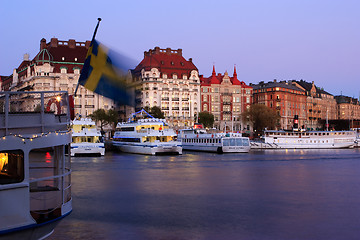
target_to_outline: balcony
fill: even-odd
[[[182,98],[182,101],[189,101],[189,98]]]
[[[164,88],[166,87],[162,88],[163,91],[169,91],[169,88]]]
[[[172,110],[179,110],[179,107],[172,107]]]
[[[171,90],[175,91],[179,91],[179,88],[174,88]]]
[[[231,111],[223,111],[223,114],[226,115],[231,114]]]
[[[76,104],[75,103],[74,108],[81,108],[83,106],[80,104]]]
[[[85,105],[85,108],[94,108],[94,105]]]
[[[223,102],[223,105],[231,105],[231,102]]]
[[[282,108],[280,106],[276,106],[276,110],[280,110]]]
[[[183,112],[184,111],[188,111],[189,109],[189,107],[182,107]]]
[[[163,96],[162,101],[169,101],[169,97],[164,97]]]
[[[163,107],[160,109],[165,110],[169,110],[169,107]]]
[[[173,98],[172,97],[172,101],[179,101],[179,98],[177,97]]]
[[[223,94],[221,95],[227,96],[231,96],[232,94],[233,93],[225,92],[220,94]]]

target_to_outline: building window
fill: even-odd
[[[204,94],[205,93],[209,92],[208,91],[208,90],[205,86],[203,89]]]
[[[67,71],[67,68],[65,67],[60,67],[60,69],[61,73],[65,73],[66,75]]]
[[[66,60],[65,59],[65,57],[62,57],[62,61]]]

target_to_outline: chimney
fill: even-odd
[[[50,47],[57,47],[58,45],[58,39],[56,38],[51,38]]]
[[[23,60],[25,61],[29,61],[30,55],[27,53],[26,52],[23,56]]]
[[[69,48],[73,48],[72,49],[76,47],[76,43],[74,39],[69,39],[68,44]]]
[[[278,82],[276,81],[278,80],[274,79],[274,83]]]
[[[166,48],[166,53],[170,55],[171,53],[171,48]]]
[[[40,51],[46,48],[46,39],[44,38],[42,38],[40,42]]]
[[[179,56],[182,56],[182,49],[178,49],[177,52]]]
[[[91,44],[91,41],[88,40],[85,42],[85,46],[87,50],[90,46]]]
[[[192,58],[189,58],[189,62],[192,62]]]

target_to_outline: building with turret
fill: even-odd
[[[56,38],[52,38],[48,44],[44,38],[40,40],[40,50],[32,60],[28,54],[24,54],[23,60],[18,67],[14,69],[12,75],[4,78],[1,86],[2,90],[21,91],[67,91],[70,95],[74,93],[87,52],[90,45],[90,41],[82,42],[78,42],[72,39],[65,41],[61,41]],[[90,91],[80,85],[74,101],[75,113],[83,116],[87,116],[97,109],[101,108],[108,109],[113,108],[115,105],[113,101]]]
[[[201,87],[201,111],[208,111],[214,115],[214,127],[222,131],[246,131],[250,130],[250,125],[242,121],[241,115],[245,110],[249,108],[252,103],[252,93],[253,89],[242,81],[240,81],[237,77],[236,67],[234,67],[234,72],[232,77],[229,76],[227,70],[223,75],[215,72],[215,66],[213,66],[212,76],[206,78],[200,75]]]

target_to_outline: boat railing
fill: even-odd
[[[70,112],[69,97],[67,91],[49,91],[39,92],[34,91],[30,92],[0,92],[0,137],[14,134],[30,134],[51,132],[58,131],[66,131],[70,122]]]

